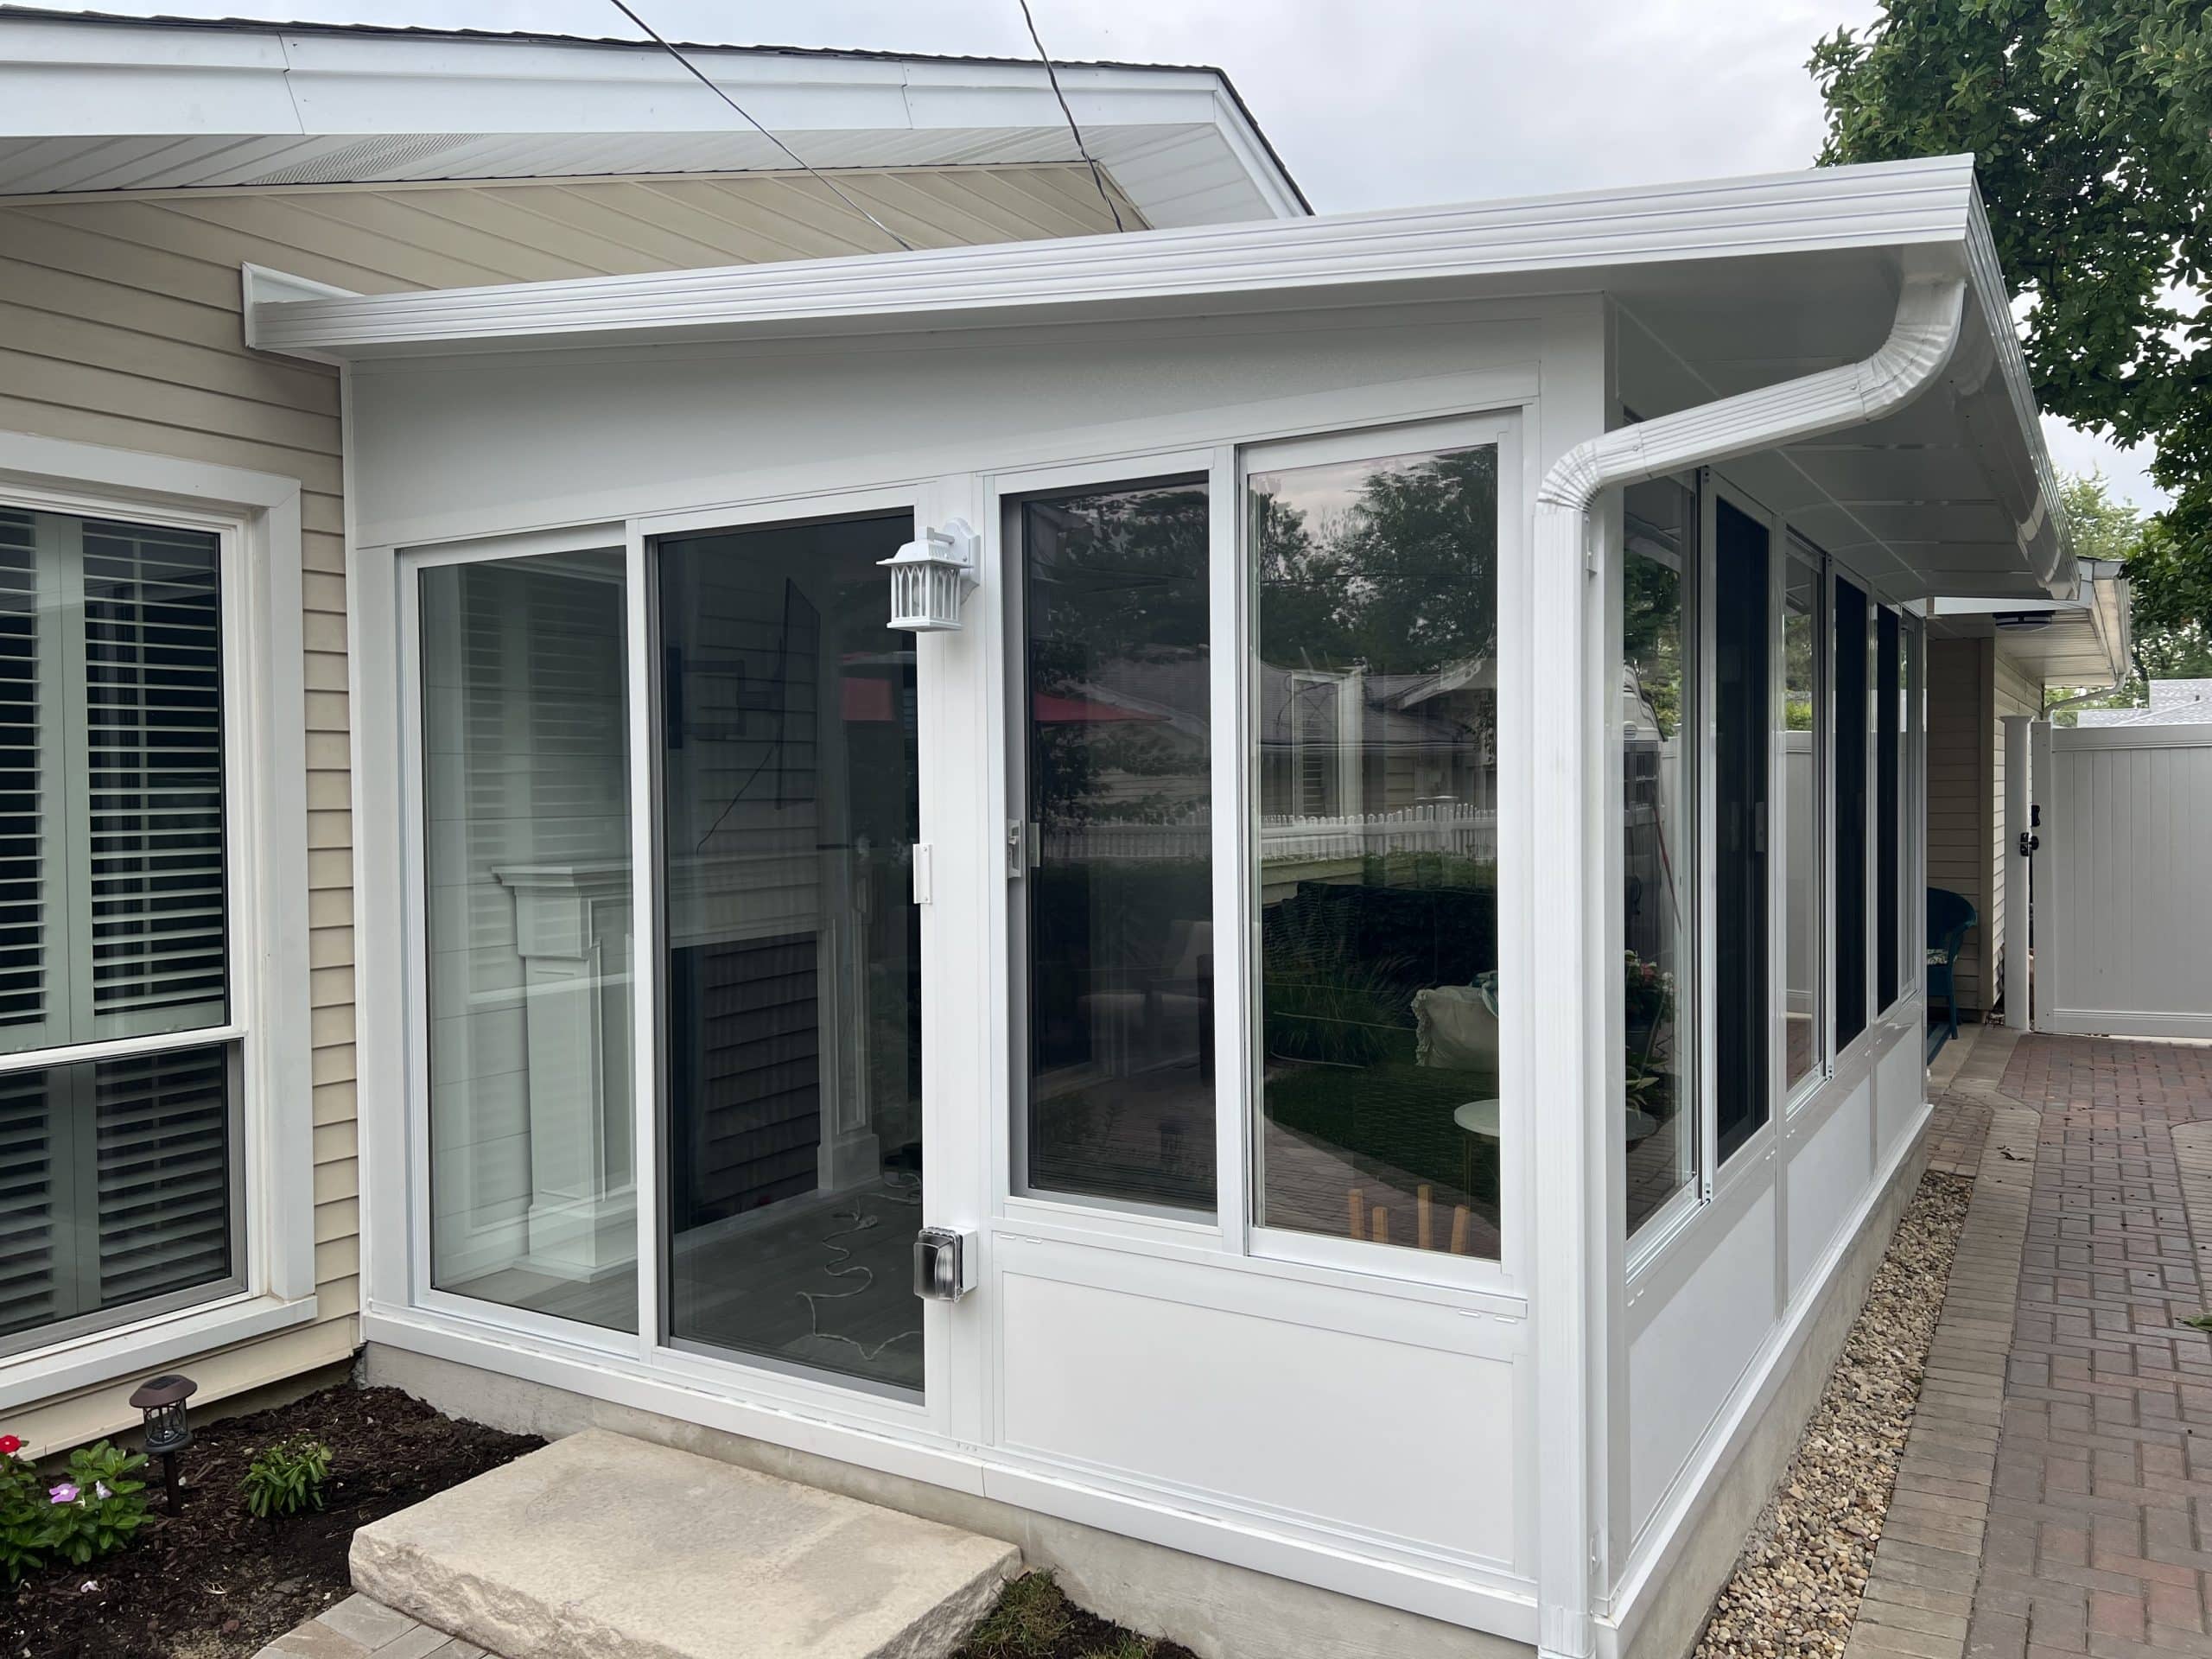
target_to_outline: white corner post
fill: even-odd
[[[1891,330],[1880,349],[1866,359],[1616,429],[1571,448],[1548,469],[1535,505],[1532,658],[1576,692],[1550,715],[1568,723],[1535,747],[1530,874],[1547,919],[1534,938],[1531,1028],[1538,1056],[1581,1056],[1581,1065],[1543,1065],[1534,1109],[1536,1213],[1542,1217],[1532,1287],[1536,1353],[1538,1648],[1544,1659],[1589,1659],[1595,1650],[1595,1621],[1612,1586],[1606,1546],[1611,1472],[1606,1465],[1611,1333],[1606,1330],[1608,1232],[1624,1219],[1611,1213],[1604,1159],[1611,1154],[1613,1092],[1605,1058],[1612,1052],[1589,928],[1605,883],[1595,765],[1605,733],[1587,690],[1600,665],[1591,661],[1589,612],[1604,591],[1591,539],[1592,508],[1601,491],[1873,423],[1909,404],[1947,369],[1959,340],[1967,287],[1955,250],[1929,251],[1925,267],[1909,263]]]
[[[2031,1028],[2030,918],[2032,858],[2026,849],[2027,838],[2035,833],[2031,822],[2033,793],[2030,736],[2031,715],[2002,715],[2005,773],[2004,927],[2002,938],[2004,1001],[2007,1024],[2016,1029]]]

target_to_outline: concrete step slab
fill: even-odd
[[[1020,1564],[1013,1545],[665,1446],[594,1428],[577,1433],[359,1530],[351,1548],[354,1586],[378,1602],[510,1659],[943,1659],[966,1636]]]

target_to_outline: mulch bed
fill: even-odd
[[[1888,1510],[1972,1192],[1971,1179],[1929,1171],[1907,1207],[1777,1491],[1759,1518],[1732,1577],[1719,1596],[1693,1659],[1838,1659],[1849,1639]]]
[[[26,1582],[14,1596],[0,1589],[0,1656],[22,1659],[242,1659],[350,1592],[346,1552],[355,1529],[535,1449],[542,1441],[447,1418],[397,1390],[339,1385],[274,1410],[205,1424],[181,1460],[187,1500],[179,1516],[167,1516],[158,1489],[159,1464],[149,1465],[150,1516],[131,1547],[85,1568],[64,1567]],[[256,1521],[244,1510],[238,1488],[254,1449],[289,1433],[321,1440],[333,1452],[324,1510],[274,1522]],[[136,1448],[135,1432],[121,1442]]]

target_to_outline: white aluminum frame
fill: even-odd
[[[0,432],[0,499],[35,510],[198,530],[219,536],[222,575],[227,1018],[219,1027],[12,1053],[0,1061],[7,1071],[132,1053],[234,1046],[233,1278],[0,1358],[0,1408],[19,1406],[313,1319],[315,1314],[309,974],[307,930],[305,713],[298,480],[276,475],[22,434]]]

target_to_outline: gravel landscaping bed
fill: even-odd
[[[1696,1650],[1696,1659],[1830,1659],[1844,1651],[1887,1510],[1974,1185],[1964,1177],[1930,1171],[1923,1179],[1904,1216],[1791,1462],[1719,1597]]]

